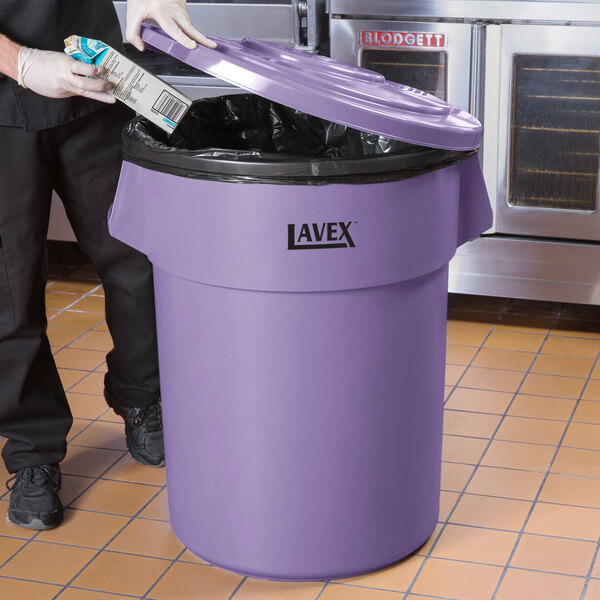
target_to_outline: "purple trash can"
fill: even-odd
[[[175,534],[196,554],[216,566],[257,577],[285,580],[316,580],[351,576],[378,569],[402,559],[426,542],[438,519],[444,386],[448,263],[459,246],[491,226],[491,211],[477,155],[481,126],[472,116],[422,92],[393,83],[370,71],[253,40],[237,43],[218,39],[218,50],[186,50],[154,27],[145,26],[143,37],[148,45],[296,111],[380,136],[379,142],[399,140],[429,148],[406,148],[407,157],[392,153],[347,160],[258,153],[229,148],[172,149],[144,119],[135,119],[125,131],[125,160],[109,223],[112,235],[147,254],[154,267],[170,520]],[[224,106],[222,99],[205,101],[212,107]]]

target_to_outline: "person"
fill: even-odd
[[[46,330],[44,294],[47,277],[46,240],[52,189],[59,194],[81,249],[89,256],[105,289],[106,319],[115,347],[108,353],[104,395],[109,405],[124,419],[127,445],[132,458],[145,465],[163,466],[164,456],[151,265],[144,256],[108,235],[107,213],[114,196],[121,165],[121,128],[134,114],[110,95],[111,83],[94,77],[101,74],[99,68],[76,61],[63,52],[63,39],[73,34],[101,40],[123,52],[121,29],[111,0],[2,0],[0,6],[0,435],[7,438],[1,454],[11,477],[6,486],[11,490],[7,518],[13,524],[32,529],[49,529],[61,523],[64,511],[58,495],[61,482],[60,462],[66,453],[66,436],[72,424],[71,412],[54,362]],[[144,51],[139,29],[143,20],[151,17],[174,39],[190,49],[198,43],[214,48],[214,44],[192,26],[184,0],[128,0],[126,40]]]

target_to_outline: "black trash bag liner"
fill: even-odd
[[[477,151],[455,151],[423,147],[358,130],[313,116],[253,94],[239,94],[195,101],[175,131],[170,135],[143,117],[136,117],[125,126],[123,134],[124,159],[150,169],[192,178],[243,183],[263,183],[297,185],[320,185],[332,183],[372,183],[406,179],[449,166],[473,156]]]

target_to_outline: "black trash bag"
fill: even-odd
[[[148,168],[181,176],[203,179],[252,183],[272,183],[302,185],[321,185],[329,183],[370,183],[405,179],[443,168],[472,156],[477,151],[457,151],[427,148],[362,131],[316,117],[252,94],[241,94],[195,101],[176,130],[170,135],[141,116],[124,126],[124,159]]]

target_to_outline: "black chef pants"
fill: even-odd
[[[46,241],[52,190],[57,190],[81,248],[91,259],[104,286],[107,323],[115,345],[107,357],[108,372],[104,382],[117,402],[127,406],[144,406],[155,400],[159,392],[152,272],[147,257],[109,236],[107,225],[107,212],[114,197],[121,165],[121,128],[132,115],[124,106],[118,104],[107,106],[87,116],[57,127],[29,133],[20,128],[0,126],[0,435],[8,438],[1,454],[10,473],[31,465],[59,462],[65,455],[67,434],[72,423],[72,417],[47,339],[44,295],[47,276]]]

